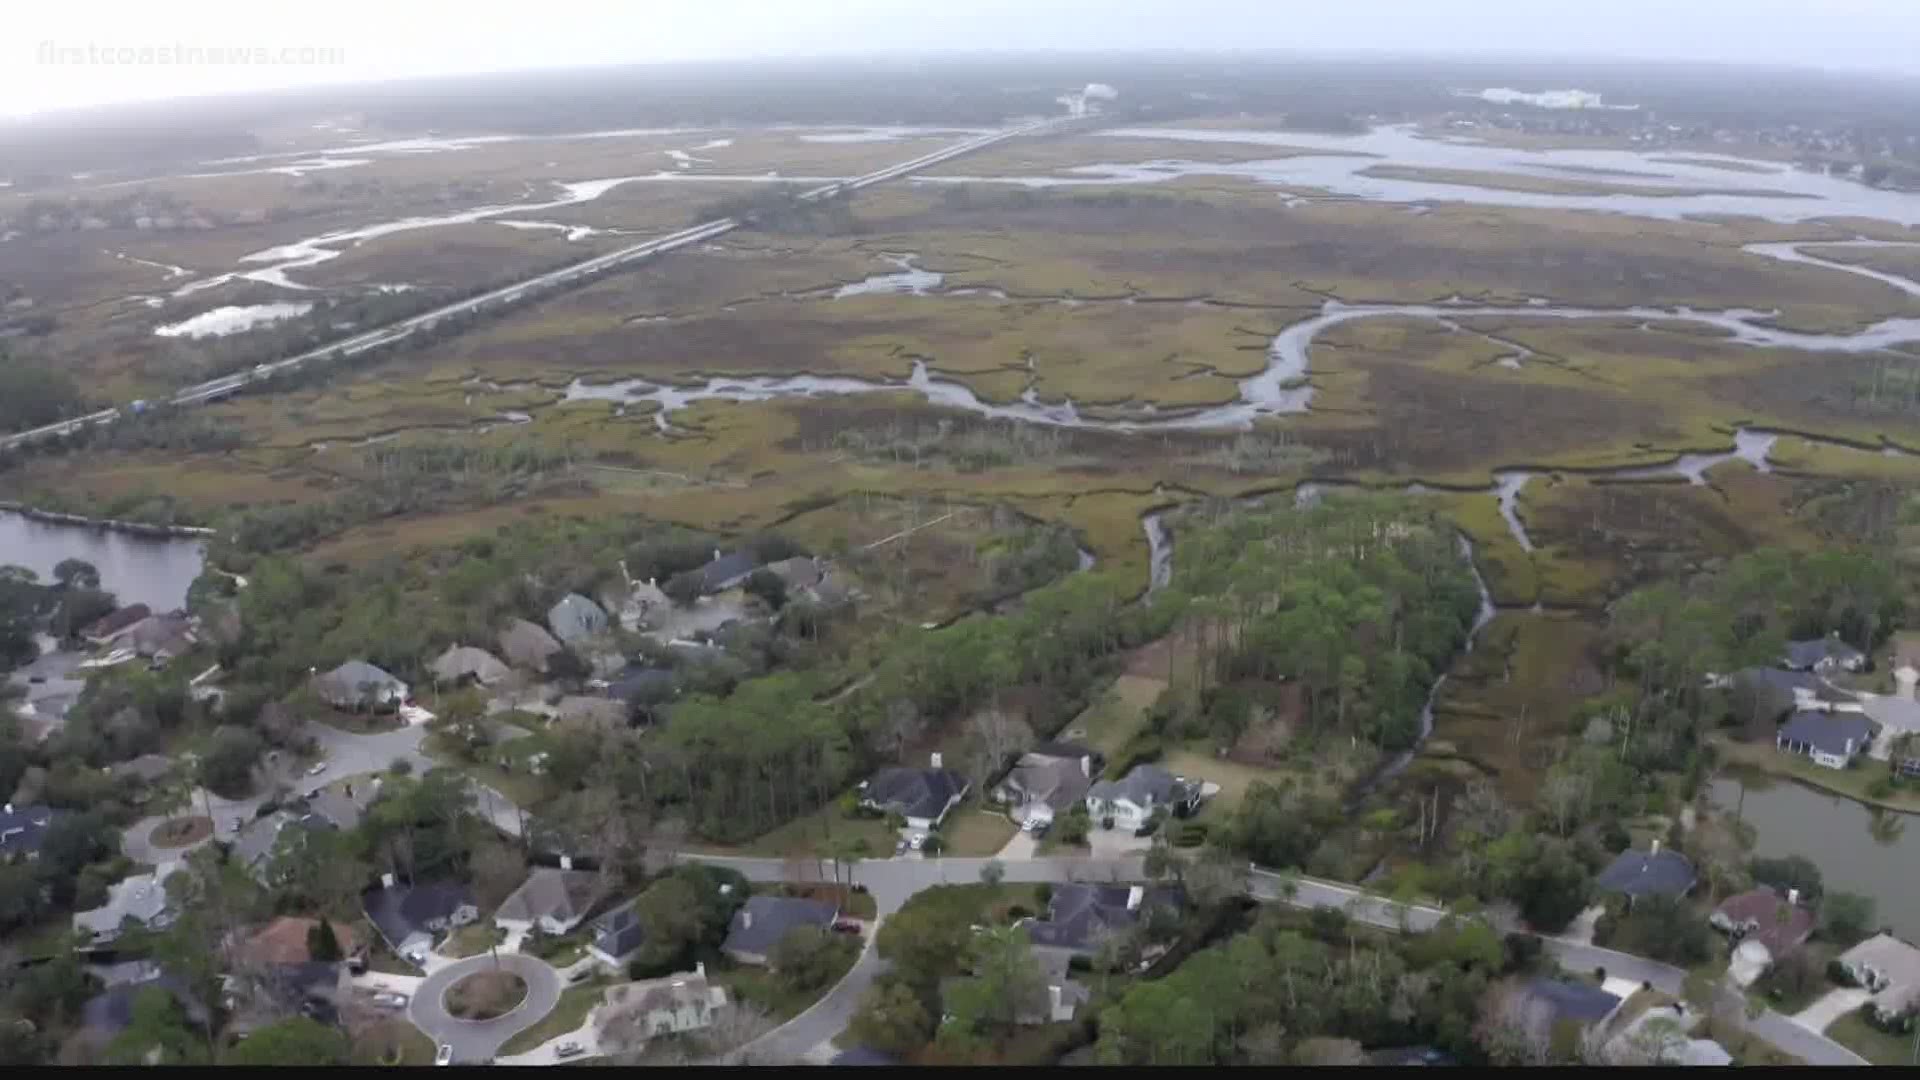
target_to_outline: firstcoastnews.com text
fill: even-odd
[[[40,65],[53,66],[309,66],[345,64],[346,49],[334,46],[240,46],[171,44],[163,45],[121,45],[90,42],[76,44],[47,40],[39,43],[35,58]]]

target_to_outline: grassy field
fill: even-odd
[[[1061,737],[1081,742],[1112,759],[1144,723],[1146,711],[1166,688],[1165,680],[1140,675],[1126,674],[1121,676],[1063,730]]]
[[[942,825],[940,831],[944,854],[954,856],[986,856],[996,854],[1017,831],[1017,826],[1003,814],[975,807],[958,806]]]
[[[808,860],[824,856],[831,844],[843,841],[865,841],[869,857],[886,857],[892,854],[898,836],[881,819],[845,816],[836,805],[831,804],[810,814],[793,820],[766,834],[738,847],[737,854],[804,858]]]
[[[444,955],[456,958],[465,958],[480,955],[488,952],[505,937],[505,933],[489,923],[481,922],[456,929],[439,951]]]
[[[1870,1025],[1859,1012],[1855,1011],[1844,1015],[1825,1029],[1827,1035],[1877,1066],[1913,1067],[1916,1063],[1914,1039],[1910,1036],[1902,1037],[1882,1032]]]
[[[585,1024],[592,1008],[603,1000],[607,989],[612,984],[611,980],[597,978],[586,984],[569,987],[563,990],[554,1009],[533,1026],[517,1034],[503,1045],[498,1053],[502,1056],[525,1053],[551,1040],[579,1029]]]

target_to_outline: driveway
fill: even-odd
[[[447,989],[462,977],[491,968],[495,962],[491,955],[483,955],[445,965],[422,979],[408,1007],[409,1019],[438,1044],[451,1044],[455,1063],[476,1064],[492,1058],[501,1045],[542,1018],[556,1006],[563,986],[560,975],[544,962],[531,956],[502,953],[498,959],[499,966],[522,977],[529,987],[525,1001],[510,1013],[494,1020],[474,1021],[455,1018],[446,1012],[443,999]]]
[[[1858,1009],[1871,997],[1871,992],[1863,988],[1837,988],[1824,995],[1807,1008],[1791,1018],[1793,1022],[1813,1032],[1821,1032],[1840,1017]]]
[[[211,841],[213,833],[193,843],[175,847],[162,847],[153,843],[151,837],[155,828],[179,815],[158,815],[140,819],[122,833],[122,852],[135,862],[155,866],[178,861],[188,853]],[[200,814],[198,807],[182,812],[189,816]]]

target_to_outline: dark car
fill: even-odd
[[[832,930],[837,933],[853,935],[861,935],[864,931],[863,926],[858,922],[844,920],[833,923]]]

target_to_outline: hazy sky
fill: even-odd
[[[321,83],[521,68],[740,57],[1012,48],[1372,49],[1398,52],[1543,54],[1747,62],[1920,73],[1920,0],[1308,0],[569,0],[541,3],[524,0],[321,0],[15,0],[5,11],[7,31],[0,43],[0,115],[76,105]],[[259,49],[286,62],[239,64],[161,53],[178,46]],[[338,50],[324,62],[303,61],[302,50]]]

